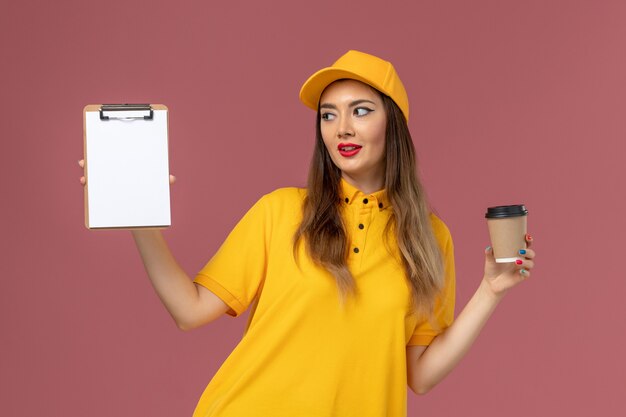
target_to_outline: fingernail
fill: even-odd
[[[519,254],[523,255],[526,254],[526,250],[522,249],[520,251],[519,249]]]
[[[526,235],[527,240],[529,240],[529,241],[533,239],[531,235],[529,234]]]
[[[524,269],[520,269],[520,273],[521,275],[525,275],[527,271]]]
[[[491,248],[491,246],[487,246],[485,249],[485,251],[489,251]]]
[[[518,265],[520,265],[524,262],[523,261],[518,259],[519,260],[517,260],[514,262]]]

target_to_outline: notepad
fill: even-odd
[[[89,105],[84,108],[84,140],[85,162],[85,224],[88,229],[137,228],[163,228],[171,225],[168,153],[168,108],[163,105]]]

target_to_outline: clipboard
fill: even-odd
[[[95,104],[84,106],[83,115],[85,177],[86,183],[84,190],[85,212],[85,226],[89,229],[113,229],[164,228],[171,225],[170,201],[168,134],[168,108],[160,104]]]

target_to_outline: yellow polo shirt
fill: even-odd
[[[410,290],[402,266],[398,261],[395,239],[388,239],[390,248],[397,255],[391,256],[383,242],[383,231],[391,210],[384,191],[366,195],[342,179],[342,212],[350,244],[348,264],[357,284],[359,296],[341,305],[334,277],[311,261],[302,244],[299,250],[299,264],[294,260],[292,248],[293,236],[302,218],[302,205],[306,189],[282,188],[262,197],[240,221],[214,256],[195,278],[195,282],[211,290],[230,307],[229,315],[236,316],[251,308],[246,330],[240,342],[215,375],[200,398],[193,417],[217,416],[222,417],[373,417],[406,415],[407,389],[406,345],[427,345],[453,321],[455,288],[453,246],[448,228],[437,216],[431,215],[432,224],[445,259],[446,286],[436,304],[434,324],[409,312]]]

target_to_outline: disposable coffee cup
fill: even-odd
[[[515,262],[519,257],[519,250],[526,247],[527,219],[528,212],[524,205],[511,205],[503,206],[489,207],[485,215],[487,221],[490,237],[496,263],[502,263]]]

